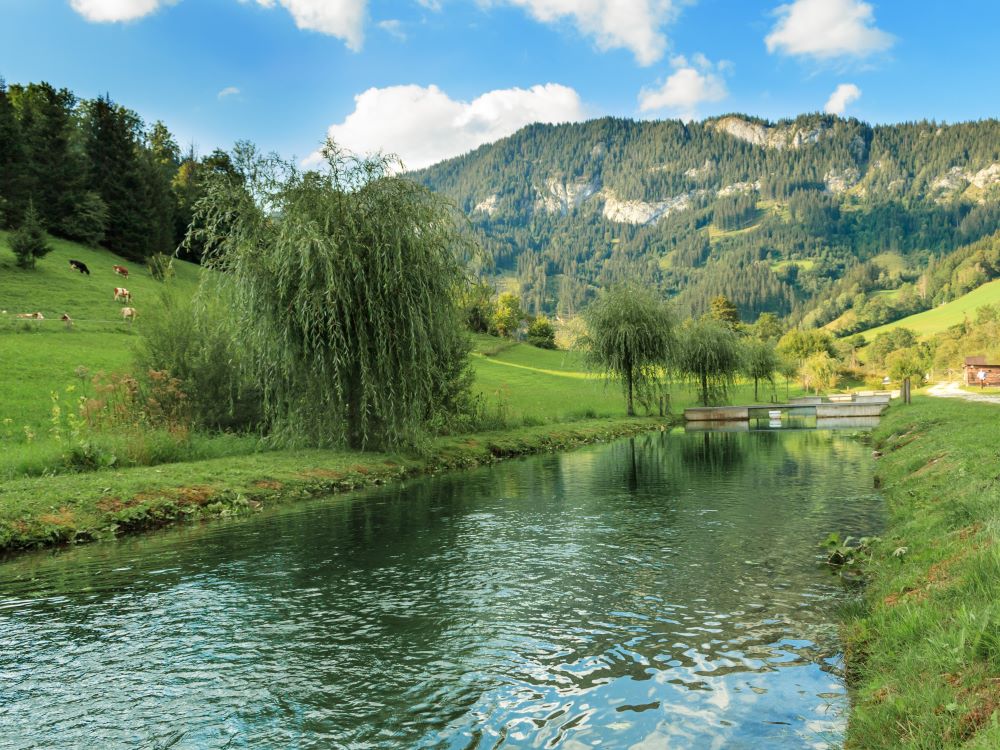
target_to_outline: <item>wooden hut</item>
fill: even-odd
[[[974,386],[981,384],[978,376],[980,371],[986,373],[985,384],[988,386],[995,387],[1000,386],[1000,364],[988,364],[985,356],[971,356],[965,358],[964,367],[964,375],[963,379],[965,384]]]

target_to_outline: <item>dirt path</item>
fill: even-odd
[[[957,382],[942,382],[929,387],[927,391],[928,395],[937,397],[960,398],[971,401],[994,403],[1000,404],[1000,396],[994,395],[987,395],[964,391]]]

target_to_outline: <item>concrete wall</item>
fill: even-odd
[[[701,407],[689,408],[684,410],[684,420],[693,421],[718,420],[718,421],[737,420],[749,420],[749,408],[736,406],[721,406],[719,407]]]
[[[835,417],[855,417],[880,416],[886,405],[882,403],[854,403],[834,404],[820,404],[816,406],[816,418]]]

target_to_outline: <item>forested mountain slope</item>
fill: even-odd
[[[492,273],[517,277],[528,310],[574,315],[600,287],[626,279],[652,284],[674,297],[683,312],[700,313],[714,294],[730,296],[746,319],[769,310],[809,324],[824,324],[883,295],[876,321],[859,309],[857,328],[914,311],[893,308],[907,284],[916,288],[932,261],[996,231],[1000,220],[1000,121],[990,120],[952,125],[925,122],[878,126],[822,114],[773,123],[737,114],[700,122],[642,121],[608,118],[576,124],[530,126],[505,139],[412,174],[414,178],[454,199],[483,237],[495,261]],[[931,304],[918,296],[917,306]]]

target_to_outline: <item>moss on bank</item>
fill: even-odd
[[[599,419],[437,439],[424,457],[372,453],[314,450],[272,452],[195,462],[9,481],[0,486],[0,552],[107,539],[182,522],[253,512],[271,504],[376,485],[414,475],[492,463],[505,458],[569,448],[651,430],[665,423],[662,419],[636,418],[628,419]]]
[[[878,457],[877,475],[885,495],[888,513],[887,529],[868,566],[869,581],[864,606],[849,615],[846,626],[847,669],[853,698],[846,748],[1000,748],[1000,544],[1000,406],[921,397],[910,407],[894,407],[873,434]]]

